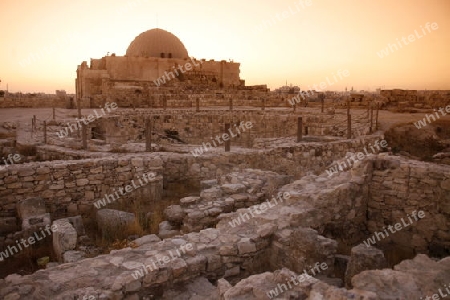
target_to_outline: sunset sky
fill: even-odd
[[[233,60],[241,63],[241,78],[246,80],[247,85],[266,84],[273,89],[288,83],[305,89],[328,78],[334,83],[329,90],[341,90],[353,87],[358,90],[374,90],[379,87],[413,89],[450,89],[450,0],[440,0],[302,0],[230,0],[224,1],[202,0],[94,0],[1,0],[0,71],[0,89],[5,89],[8,83],[10,92],[40,92],[53,93],[57,89],[63,89],[72,94],[75,90],[74,83],[77,65],[92,58],[101,58],[109,52],[124,55],[129,44],[140,33],[156,27],[172,32],[183,42],[191,57],[220,60]],[[349,76],[333,79],[339,70],[348,70]]]

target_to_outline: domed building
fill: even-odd
[[[97,59],[91,59],[89,66],[85,60],[77,69],[76,88],[77,99],[81,102],[82,107],[97,107],[107,101],[115,101],[121,106],[150,107],[159,106],[158,102],[162,95],[172,94],[186,91],[223,89],[234,88],[245,85],[244,81],[240,79],[240,64],[233,62],[198,59],[190,57],[186,48],[180,39],[173,34],[162,29],[156,28],[139,34],[130,44],[124,57],[113,54]]]
[[[187,50],[183,44],[176,36],[171,33],[161,29],[152,29],[138,35],[130,44],[126,52],[126,56],[133,57],[149,57],[172,58],[182,59],[189,58]]]

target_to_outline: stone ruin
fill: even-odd
[[[173,79],[166,86],[155,86],[151,81],[171,68],[173,60],[183,65],[188,59],[187,51],[180,46],[180,52],[157,52],[162,57],[108,56],[78,66],[76,104],[80,107],[98,109],[115,100],[121,108],[59,138],[56,134],[77,121],[75,111],[54,110],[55,117],[46,123],[33,120],[33,125],[6,123],[0,129],[0,154],[19,153],[21,161],[0,169],[0,298],[10,300],[27,299],[213,299],[221,300],[250,299],[364,299],[369,300],[412,299],[450,292],[450,164],[448,159],[450,132],[439,122],[416,133],[412,124],[395,126],[390,119],[404,117],[401,111],[429,113],[433,107],[450,105],[448,91],[382,91],[378,94],[358,93],[347,95],[314,92],[302,105],[292,106],[287,103],[295,94],[269,92],[266,86],[246,86],[239,76],[239,63],[201,60],[204,67]],[[253,123],[251,129],[231,139],[231,149],[220,145],[199,153],[194,151],[212,141],[212,137],[244,121]],[[73,98],[40,101],[0,97],[0,107],[19,105],[26,107],[74,107]],[[29,241],[37,232],[43,239],[15,252],[22,240]],[[367,148],[385,139],[390,146],[368,153]],[[374,104],[391,112],[380,110],[380,122],[373,122]],[[142,184],[143,176],[150,173],[155,175]],[[154,67],[145,73],[143,61]],[[350,160],[360,153],[364,154],[364,159]]]
[[[326,171],[329,166],[384,136],[375,134],[362,140],[336,138],[323,142],[306,140],[298,143],[287,138],[275,141],[269,138],[270,146],[247,148],[235,146],[231,152],[215,151],[195,158],[189,153],[164,152],[120,154],[76,160],[35,162],[12,166],[0,172],[0,178],[3,182],[2,224],[21,222],[22,231],[8,234],[3,246],[48,224],[58,226],[51,239],[55,260],[46,264],[46,268],[29,275],[12,274],[0,280],[0,296],[5,299],[123,299],[268,299],[277,297],[281,299],[409,299],[442,291],[450,277],[449,240],[450,166],[417,161],[386,153],[374,154],[331,176]],[[85,227],[86,215],[95,210],[93,204],[107,192],[141,175],[145,169],[158,174],[150,184],[137,191],[153,203],[163,201],[164,182],[177,181],[198,182],[198,195],[181,197],[178,202],[167,206],[161,213],[163,220],[159,225],[159,231],[136,238],[122,248],[105,254],[89,252]],[[97,220],[98,230],[113,228],[123,230],[138,217],[132,213],[111,209],[107,206],[90,215]],[[402,222],[420,210],[426,215],[391,235],[386,235],[386,226]],[[64,157],[68,150],[44,145]],[[367,242],[381,232],[385,235],[371,244]],[[1,226],[7,233],[19,229]],[[41,190],[40,197],[32,197],[36,190]]]

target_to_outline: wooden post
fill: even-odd
[[[351,139],[352,130],[351,129],[351,116],[349,113],[347,116],[347,139]]]
[[[229,100],[229,110],[232,111],[233,109],[233,101],[231,97]]]
[[[152,125],[151,118],[147,118],[146,120],[145,127],[146,146],[146,152],[152,152],[151,148],[152,130]]]
[[[302,121],[302,117],[298,117],[297,128],[297,143],[301,141],[302,139],[303,131],[302,124],[303,126]]]
[[[44,132],[44,144],[47,144],[47,126],[46,121],[43,122]]]
[[[85,124],[83,122],[82,127],[82,145],[84,150],[88,149],[87,148],[87,132],[86,128],[87,129]]]
[[[200,99],[198,98],[196,98],[196,112],[199,112],[200,110]]]
[[[320,95],[321,103],[321,111],[323,114],[324,110],[324,104],[325,94],[321,93]]]
[[[55,107],[53,107],[53,120],[55,120]]]
[[[347,115],[350,115],[350,105],[351,107],[350,102],[350,98],[351,97],[347,96]]]
[[[77,100],[78,108],[77,106],[78,110],[78,119],[81,120],[81,100],[79,97]],[[80,137],[80,129],[78,125],[77,128],[77,137]]]
[[[226,142],[225,140],[225,152],[230,152],[231,144],[231,142],[229,138]],[[225,134],[229,134],[230,127],[230,123],[225,123]]]
[[[376,113],[376,121],[375,130],[378,130],[378,120],[379,110],[380,104],[381,103],[377,102]]]
[[[370,133],[374,132],[373,131],[373,106],[371,102],[370,109]]]

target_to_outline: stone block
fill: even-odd
[[[386,268],[387,264],[383,251],[371,246],[368,247],[363,244],[361,244],[352,248],[351,253],[350,259],[348,263],[347,268],[345,275],[345,283],[347,288],[351,288],[352,284],[351,279],[356,275],[363,271],[381,269]]]
[[[184,218],[186,214],[180,205],[171,205],[164,210],[164,215],[167,220],[174,223],[182,223],[183,219]]]
[[[77,244],[77,233],[74,227],[70,223],[67,219],[61,219],[53,222],[53,225],[56,225],[56,229],[53,233],[53,248],[59,262],[64,262],[64,256],[63,256],[65,252],[70,250],[74,250]]]
[[[209,200],[216,200],[216,199],[221,197],[222,195],[222,190],[216,187],[214,188],[208,189],[201,191],[200,196],[202,199]]]
[[[81,260],[84,259],[85,255],[85,253],[81,251],[76,251],[70,250],[63,253],[63,263],[73,263]]]
[[[240,255],[256,252],[256,244],[249,240],[251,239],[247,238],[242,238],[240,242],[237,243],[238,250]]]
[[[51,224],[51,218],[49,213],[46,213],[41,215],[35,216],[33,216],[23,219],[22,224],[22,230],[27,231],[31,230],[35,230],[39,228],[44,227]]]
[[[221,188],[224,194],[229,195],[243,193],[247,190],[246,189],[245,185],[241,184],[224,184],[219,188]]]
[[[31,197],[33,198],[29,198],[22,200],[20,200],[17,205],[17,209],[19,217],[23,220],[24,219],[34,216],[38,215],[42,215],[46,213],[45,203],[43,198],[37,197]]]
[[[122,211],[110,209],[101,209],[97,211],[97,222],[99,230],[103,233],[110,232],[115,232],[126,229],[134,223],[136,219],[134,214]]]
[[[82,236],[86,234],[85,231],[85,230],[82,217],[79,214],[78,216],[70,217],[68,217],[60,220],[67,220],[75,229],[78,235],[78,236]]]

